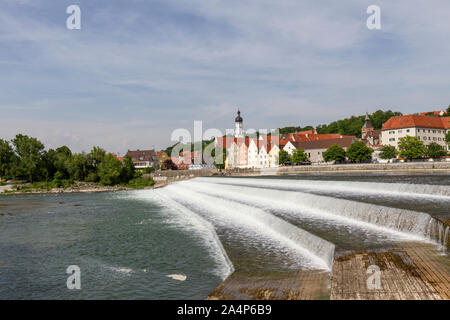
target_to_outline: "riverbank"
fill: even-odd
[[[128,190],[135,190],[150,189],[159,188],[168,184],[164,182],[159,182],[150,187],[140,188],[135,188],[120,186],[102,186],[90,184],[82,184],[66,188],[52,188],[48,190],[46,189],[34,189],[30,187],[29,188],[17,190],[16,185],[12,185],[0,186],[0,195],[19,194],[51,194],[74,193],[81,193],[104,192],[112,192]]]

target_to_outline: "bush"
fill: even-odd
[[[137,178],[130,180],[126,186],[130,188],[138,189],[142,189],[146,187],[150,187],[154,185],[155,184],[153,179],[151,178],[145,178],[147,179],[141,178]]]

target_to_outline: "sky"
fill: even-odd
[[[450,0],[369,0],[307,0],[58,0],[0,0],[0,138],[9,139],[20,133],[39,138],[49,149],[66,145],[76,152],[88,151],[95,145],[123,154],[129,149],[162,149],[172,144],[171,135],[176,128],[184,128],[193,133],[195,119],[203,122],[203,129],[217,128],[223,131],[233,127],[237,109],[241,110],[245,129],[272,129],[280,127],[316,125],[381,109],[411,113],[441,109],[450,104]],[[366,11],[369,5],[378,5],[381,10],[381,30],[369,30],[365,22],[369,16]],[[81,10],[81,30],[68,30],[66,8],[77,4]]]

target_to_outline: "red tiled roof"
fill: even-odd
[[[407,128],[414,127],[427,128],[431,128],[444,129],[447,124],[448,127],[448,121],[449,120],[445,121],[446,117],[442,118],[432,116],[412,115],[407,115],[403,116],[396,116],[391,118],[383,124],[382,130],[386,130]]]
[[[351,146],[349,145],[355,141],[356,141],[356,137],[342,137],[344,138],[330,139],[326,139],[310,141],[292,142],[291,142],[297,150],[298,149],[308,150],[313,149],[326,149],[335,144],[336,144],[344,148]]]
[[[140,150],[130,151],[129,149],[126,155],[129,155],[132,159],[134,161],[153,161],[156,154],[154,150],[152,149],[150,150]],[[141,158],[142,156],[142,160]]]

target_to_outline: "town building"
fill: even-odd
[[[312,163],[318,163],[325,162],[323,156],[324,152],[330,147],[335,144],[339,145],[346,151],[351,144],[352,143],[358,140],[356,137],[341,137],[343,138],[326,139],[310,141],[289,141],[282,149],[291,155],[297,149],[302,149],[307,154],[308,160]]]
[[[363,126],[361,130],[361,140],[369,147],[379,147],[381,144],[381,130],[375,130],[372,124],[368,115],[369,114],[366,114],[365,121]]]
[[[143,169],[147,168],[152,167],[156,169],[158,168],[158,160],[156,152],[153,149],[149,150],[141,150],[137,149],[139,150],[128,150],[127,154],[126,155],[130,156],[133,162],[136,169]]]
[[[396,116],[391,118],[383,124],[381,137],[382,136],[381,143],[384,145],[390,145],[398,148],[398,143],[401,138],[408,136],[416,137],[427,145],[432,142],[438,143],[446,148],[448,148],[445,141],[446,132],[450,131],[450,117],[442,117],[418,115],[406,115],[404,116]]]

